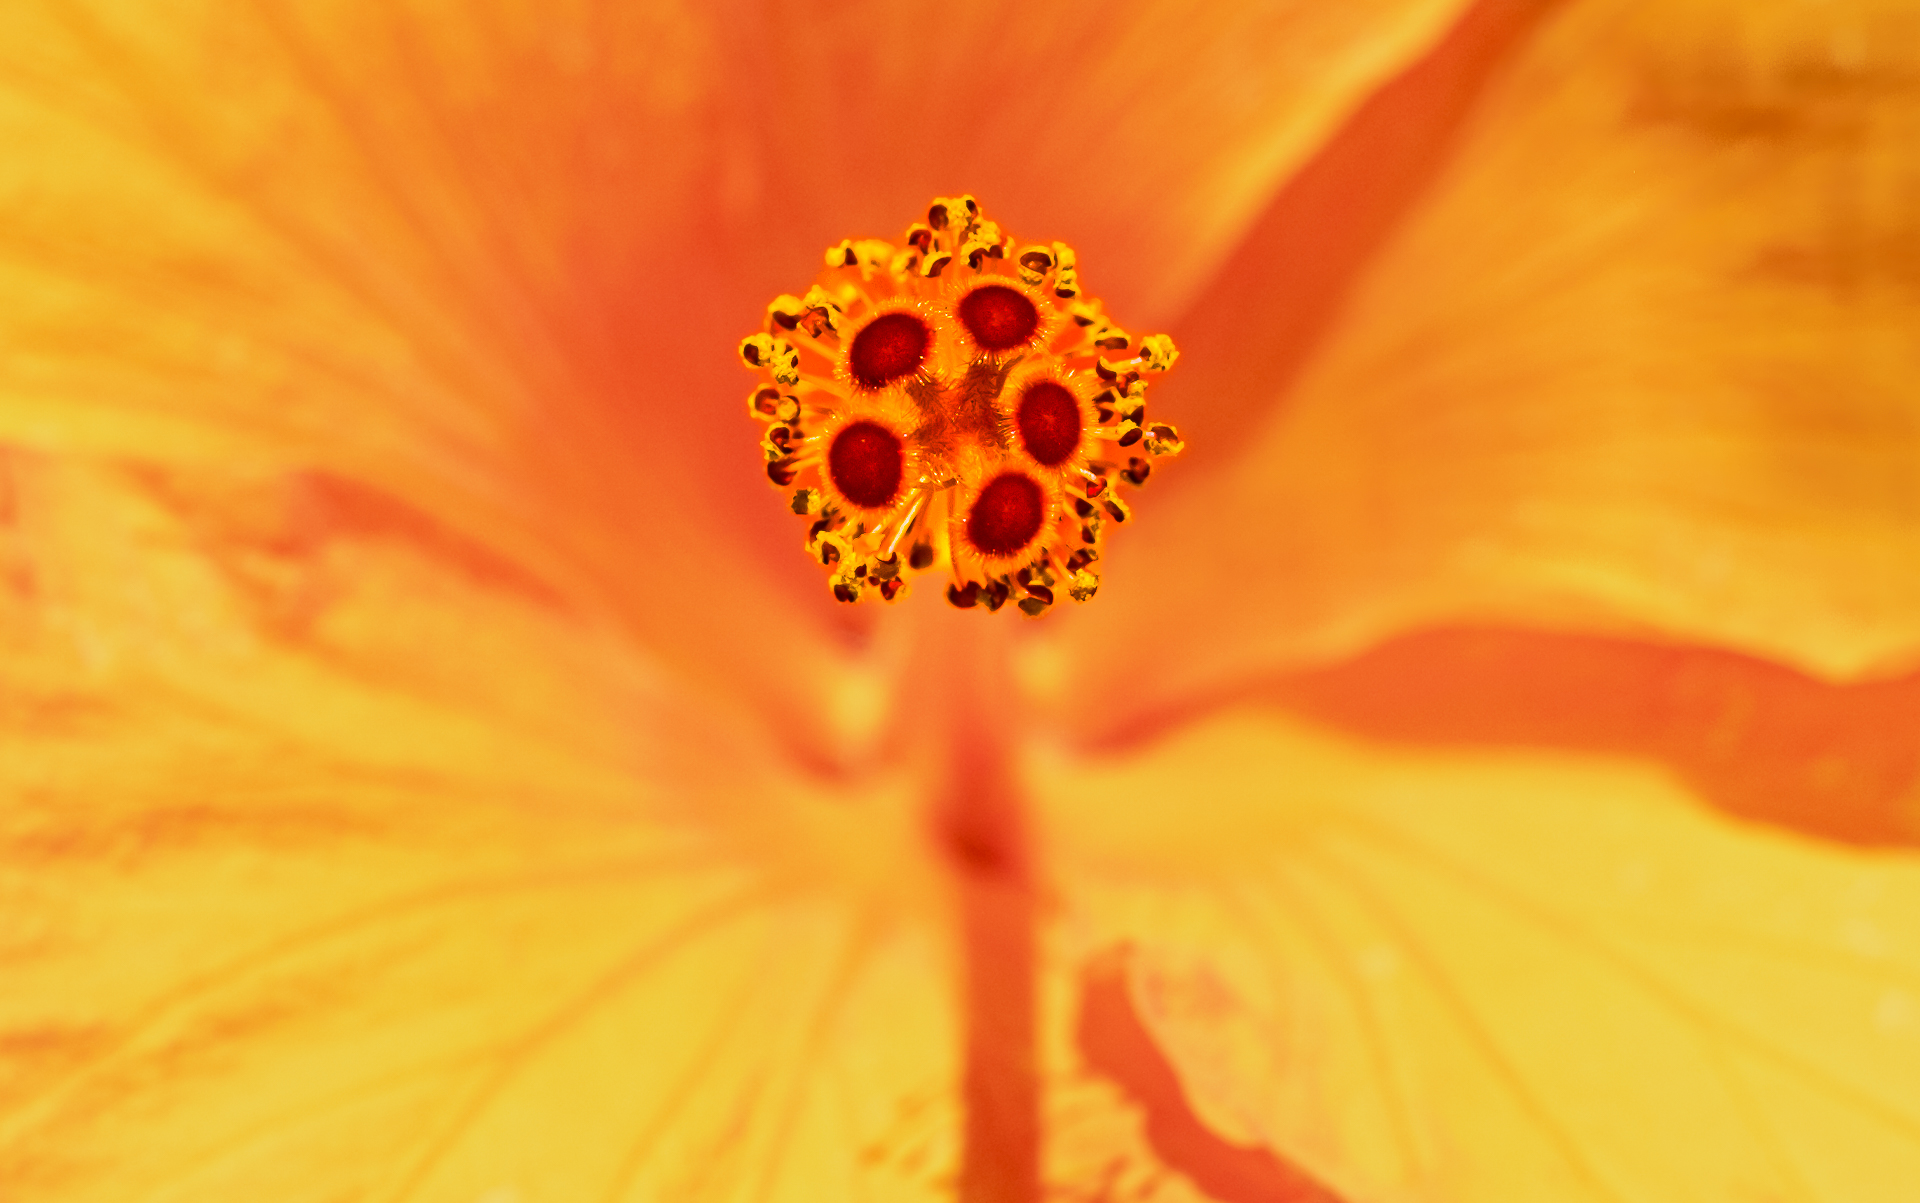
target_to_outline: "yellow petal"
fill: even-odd
[[[1185,1100],[1223,1148],[1266,1149],[1287,1157],[1348,1197],[1445,1201],[1783,1198],[1898,1201],[1920,1177],[1920,863],[1741,828],[1698,811],[1665,775],[1630,762],[1566,754],[1399,752],[1353,742],[1259,710],[1241,709],[1117,762],[1039,761],[1033,770],[1073,905],[1068,924],[1086,956],[1130,944],[1132,1005],[1180,1072]]]
[[[368,522],[303,540],[279,510],[321,503],[283,494],[284,480],[227,482],[248,504],[210,495],[207,472],[182,481],[122,465],[10,455],[0,559],[0,957],[0,1175],[9,1196],[39,1201],[412,1199],[459,1203],[689,1196],[699,1185],[771,1198],[933,1199],[953,1164],[955,1080],[950,954],[904,867],[920,844],[887,785],[827,797],[807,790],[751,725],[679,688],[646,653],[594,621],[393,529]],[[210,514],[256,527],[216,531]]]
[[[1187,425],[1194,444],[1248,441],[1236,467],[1145,513],[1135,546],[1116,548],[1113,599],[1132,591],[1153,618],[1129,617],[1129,634],[1152,641],[1164,674],[1188,682],[1239,678],[1266,665],[1338,656],[1399,630],[1467,620],[1642,634],[1749,651],[1830,679],[1900,670],[1920,656],[1920,424],[1920,295],[1915,289],[1912,188],[1920,104],[1908,86],[1919,44],[1912,7],[1897,0],[1761,7],[1701,1],[1683,4],[1572,4],[1542,29],[1488,92],[1438,179],[1345,298],[1330,336],[1270,422],[1253,409]],[[1257,377],[1261,344],[1253,341],[1235,371]],[[1095,614],[1089,641],[1116,637]]]

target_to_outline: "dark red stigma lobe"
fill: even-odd
[[[1077,400],[1064,386],[1052,381],[1041,381],[1027,388],[1020,399],[1015,422],[1024,450],[1036,461],[1048,467],[1057,467],[1066,462],[1080,445],[1083,433],[1083,417]]]
[[[978,345],[987,351],[1000,352],[1024,345],[1038,328],[1039,314],[1032,301],[1015,289],[1001,285],[989,285],[973,290],[963,298],[958,307],[958,316]]]
[[[901,440],[885,427],[873,422],[854,422],[843,428],[834,438],[828,453],[828,473],[835,488],[855,505],[876,509],[889,504],[898,496],[903,473],[904,455]]]
[[[1009,471],[992,480],[982,491],[967,518],[966,537],[979,552],[992,556],[1012,555],[1028,546],[1040,530],[1044,512],[1044,494],[1039,484],[1024,474]]]
[[[862,387],[876,389],[916,372],[924,362],[931,339],[931,330],[918,316],[906,312],[895,312],[882,315],[871,322],[853,339],[849,354],[849,367],[855,382]]]

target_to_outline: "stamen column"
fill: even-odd
[[[925,609],[923,654],[938,696],[928,698],[935,730],[942,731],[940,788],[928,813],[929,834],[940,860],[949,865],[962,965],[964,1130],[958,1196],[960,1203],[1036,1203],[1040,1196],[1041,1131],[1037,1058],[1036,907],[1027,816],[1008,751],[1006,699],[1018,696],[1009,679],[1005,629],[945,610]]]

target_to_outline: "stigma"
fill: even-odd
[[[749,411],[766,426],[762,443],[768,478],[807,523],[805,550],[827,570],[829,589],[842,602],[897,601],[918,573],[942,573],[951,605],[1044,615],[1062,598],[1084,603],[1097,593],[1106,533],[1132,516],[1121,491],[1146,484],[1155,460],[1181,451],[1177,430],[1146,416],[1147,379],[1170,368],[1179,354],[1165,334],[1137,338],[1107,319],[1099,302],[1082,296],[1074,252],[1062,243],[1019,243],[986,218],[973,197],[938,198],[899,241],[847,240],[827,250],[822,276],[801,295],[782,294],[769,305],[764,329],[740,343],[742,361],[765,378],[749,395]]]

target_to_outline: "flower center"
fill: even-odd
[[[853,504],[871,509],[882,507],[893,501],[899,492],[904,462],[903,443],[893,433],[877,423],[861,421],[850,424],[834,436],[828,455],[828,476],[834,487]]]
[[[995,478],[984,487],[967,516],[965,528],[968,540],[982,555],[998,557],[1013,555],[1026,547],[1038,533],[1043,521],[1045,499],[1041,487],[1024,473],[1009,472]]]
[[[1166,336],[1133,337],[1106,317],[1099,302],[1082,297],[1074,253],[1062,243],[1018,243],[985,217],[972,197],[939,198],[897,244],[874,239],[845,241],[826,252],[826,272],[802,295],[780,295],[769,305],[765,330],[740,343],[744,362],[767,377],[749,396],[749,411],[765,425],[766,474],[808,522],[807,550],[830,571],[830,590],[840,600],[896,599],[907,591],[908,573],[945,568],[952,604],[1044,614],[1061,594],[1077,602],[1094,597],[1107,527],[1131,516],[1121,491],[1147,482],[1151,458],[1176,454],[1182,445],[1175,428],[1146,418],[1147,377],[1170,368],[1178,354]]]
[[[999,352],[1022,346],[1031,339],[1039,326],[1039,313],[1034,303],[1015,289],[1004,285],[995,284],[976,288],[963,297],[957,308],[958,318],[977,344],[988,351]]]
[[[924,361],[932,336],[925,323],[910,313],[896,312],[882,315],[867,325],[854,339],[847,358],[851,374],[858,384],[869,389],[878,389],[917,371]]]
[[[1023,448],[1037,462],[1048,467],[1057,467],[1066,462],[1078,448],[1083,435],[1082,413],[1078,401],[1063,385],[1044,379],[1027,387],[1021,395],[1014,422]]]

